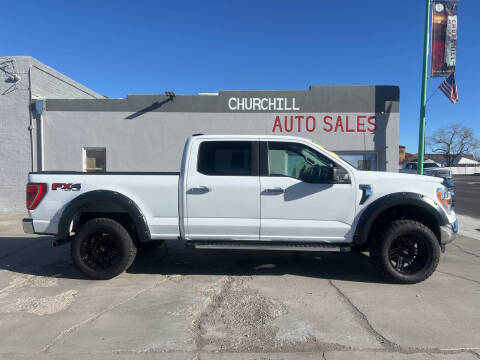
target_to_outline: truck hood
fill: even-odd
[[[388,172],[370,171],[358,171],[358,175],[359,183],[375,183],[387,181],[392,181],[406,183],[416,183],[420,182],[424,183],[441,184],[444,180],[441,178],[432,176],[424,175],[411,174],[399,173]]]

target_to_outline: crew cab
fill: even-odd
[[[401,283],[416,283],[429,277],[436,268],[445,245],[455,239],[458,228],[450,191],[440,178],[396,173],[360,171],[339,157],[310,140],[295,137],[238,135],[194,135],[186,141],[179,173],[102,173],[50,172],[30,173],[27,188],[27,206],[30,217],[23,221],[25,233],[56,235],[55,246],[70,242],[73,262],[81,272],[93,279],[110,279],[125,271],[133,262],[138,249],[155,247],[164,240],[183,241],[194,248],[308,251],[368,251],[375,266],[390,281]]]

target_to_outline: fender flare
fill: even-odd
[[[437,202],[432,199],[420,194],[408,192],[403,192],[399,193],[394,193],[381,197],[370,204],[361,214],[357,223],[353,237],[353,245],[363,245],[367,243],[370,230],[375,221],[384,211],[397,206],[406,205],[417,206],[425,211],[434,218],[438,226],[445,225],[449,223],[446,215],[438,202]]]
[[[71,201],[68,204],[63,211],[59,222],[58,231],[58,239],[66,239],[69,237],[70,229],[70,225],[76,214],[84,209],[89,205],[95,202],[110,202],[119,205],[132,219],[137,230],[139,241],[147,241],[151,240],[151,234],[144,215],[136,203],[126,196],[117,192],[109,190],[94,190],[82,194]]]

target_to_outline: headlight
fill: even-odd
[[[449,215],[452,211],[452,196],[450,191],[446,188],[439,188],[436,190],[437,198],[442,205],[445,210]]]

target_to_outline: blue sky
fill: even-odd
[[[183,1],[90,1],[21,1],[7,1],[2,7],[1,55],[31,55],[98,92],[111,97],[123,97],[129,93],[162,93],[167,90],[183,93],[214,92],[225,89],[305,89],[312,85],[335,84],[398,85],[401,89],[400,143],[407,146],[407,151],[416,152],[417,142],[425,0],[345,0],[339,1],[329,0]],[[427,112],[427,135],[439,127],[455,123],[461,123],[473,127],[480,138],[480,30],[479,26],[480,0],[462,0],[459,4],[459,42],[456,74],[460,100],[455,106],[439,91],[429,102]],[[428,95],[432,93],[443,79],[429,79]]]

